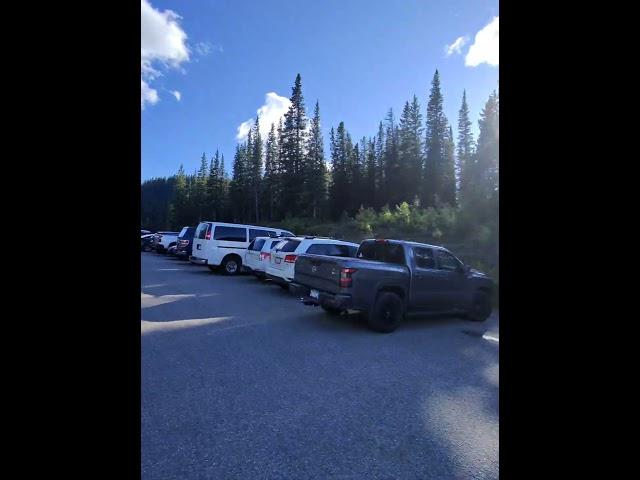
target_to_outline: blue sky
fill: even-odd
[[[498,2],[481,0],[325,0],[321,1],[269,0],[260,1],[208,0],[178,1],[142,0],[142,95],[145,99],[141,116],[142,140],[141,165],[142,179],[175,174],[181,162],[189,173],[198,167],[203,151],[210,158],[217,148],[224,154],[227,169],[230,173],[239,125],[256,115],[269,92],[289,98],[296,74],[300,72],[307,111],[310,115],[316,100],[320,101],[321,117],[327,158],[329,130],[342,120],[354,139],[376,134],[378,124],[391,106],[397,118],[405,101],[417,94],[424,114],[431,80],[436,67],[440,73],[446,114],[455,130],[463,89],[467,89],[467,97],[476,134],[478,116],[491,91],[498,88],[497,44],[491,41],[497,31]],[[447,56],[446,48],[460,39],[461,48]],[[273,102],[272,116],[279,113],[277,102]]]

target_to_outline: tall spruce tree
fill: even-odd
[[[332,168],[332,172],[330,188],[330,208],[332,219],[338,219],[346,208],[350,201],[349,188],[349,182],[347,170],[347,137],[344,122],[340,122],[336,130],[331,129],[330,138],[330,148]]]
[[[207,187],[206,198],[207,196],[206,209],[207,215],[211,215],[212,220],[217,220],[217,211],[220,198],[219,179],[220,158],[218,149],[211,161],[210,165],[209,174],[207,180]]]
[[[497,92],[493,91],[481,113],[479,123],[479,134],[473,170],[473,182],[479,195],[481,200],[496,200],[498,193],[499,151],[499,104]]]
[[[447,122],[443,107],[443,97],[440,88],[440,77],[437,69],[432,80],[427,109],[426,119],[425,164],[423,172],[423,185],[422,204],[426,206],[433,206],[443,201],[444,180],[445,144],[447,133]]]
[[[256,118],[253,128],[252,143],[249,161],[248,184],[252,200],[254,217],[257,224],[259,221],[259,216],[260,208],[259,199],[261,195],[262,174],[263,164],[263,144],[259,127],[259,117]]]
[[[281,143],[282,161],[282,187],[283,209],[286,214],[295,215],[302,211],[303,175],[305,168],[305,153],[307,121],[302,90],[300,74],[297,74],[290,99],[290,106],[284,117]]]
[[[363,203],[365,207],[370,207],[375,208],[377,204],[376,194],[377,186],[377,177],[376,152],[375,148],[376,136],[373,139],[369,138],[366,144],[365,153],[365,160],[363,184]]]
[[[266,217],[270,220],[274,220],[274,209],[277,191],[277,167],[278,147],[275,126],[272,122],[269,133],[267,137],[265,152],[265,163],[264,186],[263,194],[264,196],[264,209]]]
[[[474,154],[473,147],[474,144],[473,133],[471,129],[472,124],[469,118],[469,110],[466,98],[466,89],[463,93],[462,104],[458,114],[457,160],[457,169],[459,184],[460,200],[464,201],[469,188],[470,182],[469,176],[472,169],[473,155]]]
[[[189,212],[188,213],[189,204],[187,180],[183,165],[181,164],[176,175],[175,188],[173,207],[171,210],[172,216],[170,220],[171,228],[178,228],[178,225],[183,225],[187,224]]]
[[[235,221],[244,221],[246,218],[247,192],[246,183],[246,173],[247,167],[246,163],[247,143],[236,145],[236,150],[234,158],[232,178],[230,186],[230,198],[233,209],[232,214]]]
[[[379,123],[378,133],[375,138],[375,154],[376,170],[375,168],[376,186],[375,201],[374,208],[379,209],[386,203],[386,199],[384,197],[385,171],[384,159],[385,149],[385,133],[383,123]]]
[[[422,150],[422,118],[417,97],[414,95],[412,103],[406,102],[403,111],[398,129],[399,145],[398,149],[399,153],[399,180],[398,182],[401,194],[398,200],[412,202],[416,196],[420,194],[421,177],[423,161]]]
[[[319,103],[315,102],[314,115],[311,121],[310,130],[306,149],[307,155],[305,164],[304,187],[304,193],[306,209],[306,213],[311,215],[315,219],[324,213],[324,207],[326,200],[326,166],[325,162],[323,140],[321,131]]]
[[[399,153],[398,150],[399,142],[397,125],[396,127],[392,108],[389,111],[385,119],[385,142],[383,158],[384,170],[384,186],[382,195],[384,203],[393,206],[400,203],[402,198],[402,189],[400,181]]]
[[[194,214],[199,222],[203,219],[203,215],[206,211],[207,203],[207,188],[208,166],[208,162],[205,153],[203,152],[194,187]]]
[[[457,206],[456,176],[455,171],[455,147],[453,133],[451,126],[449,126],[445,139],[444,150],[442,198],[443,203],[453,206]]]

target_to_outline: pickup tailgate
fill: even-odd
[[[352,259],[319,255],[304,254],[298,256],[295,265],[295,282],[308,287],[332,293],[338,293],[340,290],[339,282],[341,269],[346,262]]]

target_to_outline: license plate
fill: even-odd
[[[310,297],[316,299],[320,298],[319,297],[319,291],[314,289],[311,289],[310,292]]]
[[[282,260],[281,258],[277,257],[275,257],[275,263],[280,264]]]

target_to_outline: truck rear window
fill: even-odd
[[[357,258],[401,265],[405,265],[405,257],[402,245],[394,243],[373,241],[371,242],[363,242],[360,246],[357,253]]]

